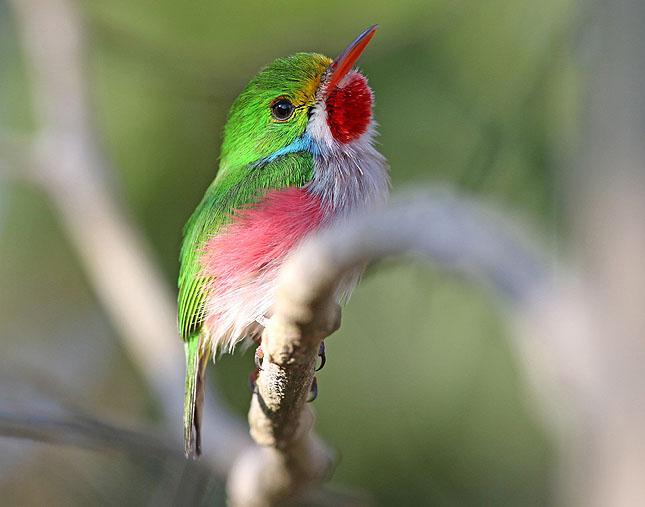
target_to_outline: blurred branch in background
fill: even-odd
[[[0,129],[0,180],[3,179],[34,181],[35,177],[33,169],[33,159],[31,147],[31,143],[27,140],[21,137],[12,136]]]
[[[549,368],[557,371],[560,392],[573,416],[564,440],[565,474],[562,479],[563,493],[568,504],[590,506],[623,506],[642,505],[645,500],[645,337],[645,135],[645,2],[630,0],[601,0],[587,5],[590,15],[578,53],[585,72],[584,80],[588,87],[582,98],[582,136],[577,159],[568,177],[566,192],[581,279],[567,286],[547,303],[547,314],[538,311],[536,324],[540,340],[548,350]]]
[[[180,436],[180,419],[183,391],[183,354],[176,330],[173,294],[156,268],[152,255],[142,236],[121,209],[108,183],[109,174],[95,134],[83,59],[85,46],[82,20],[69,0],[15,0],[13,3],[31,76],[33,106],[39,128],[28,161],[35,179],[44,189],[56,208],[58,215],[78,253],[97,294],[110,316],[126,350],[143,373],[162,409],[173,435]],[[225,476],[232,458],[249,442],[243,427],[213,396],[207,401],[204,430],[207,446],[216,451],[209,454],[217,471]]]
[[[177,462],[183,461],[183,455],[177,446],[165,443],[151,431],[135,431],[97,420],[69,401],[67,396],[58,389],[54,389],[50,380],[34,381],[35,375],[30,376],[32,380],[28,383],[24,378],[10,378],[3,372],[1,379],[3,387],[0,397],[0,436],[25,439],[40,442],[66,445],[95,450],[120,450],[133,456],[148,459],[153,456],[166,460],[171,459]]]

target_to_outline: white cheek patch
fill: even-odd
[[[307,132],[316,144],[321,152],[332,150],[336,142],[327,123],[327,118],[326,105],[324,100],[320,100],[315,106],[307,127]]]

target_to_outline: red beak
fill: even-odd
[[[326,87],[326,94],[331,93],[352,68],[374,35],[378,25],[372,25],[361,33],[331,64],[330,68],[332,72]]]

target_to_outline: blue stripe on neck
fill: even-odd
[[[290,144],[276,151],[270,155],[259,160],[253,165],[257,166],[261,166],[271,162],[284,155],[301,152],[309,152],[313,155],[319,154],[319,148],[308,133],[305,133],[296,139]]]

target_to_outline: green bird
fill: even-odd
[[[287,257],[307,235],[359,210],[384,203],[390,190],[386,159],[374,148],[375,127],[372,114],[373,95],[365,77],[352,68],[375,33],[376,25],[364,31],[334,60],[316,53],[300,53],[273,61],[253,78],[232,105],[224,131],[219,170],[185,227],[180,256],[178,319],[180,334],[185,343],[186,369],[184,416],[185,455],[195,457],[201,453],[200,425],[205,383],[205,371],[210,357],[220,352],[231,352],[240,341],[259,338],[266,320],[270,318],[279,270]],[[360,270],[343,280],[337,291],[339,303],[347,298],[360,278]]]

